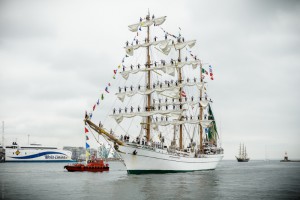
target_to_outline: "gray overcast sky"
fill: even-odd
[[[300,158],[300,108],[298,104],[300,99],[299,87],[300,83],[300,3],[296,1],[158,1],[73,1],[7,1],[0,0],[0,120],[5,122],[6,140],[10,142],[16,138],[21,143],[26,143],[28,133],[32,142],[37,142],[47,145],[63,145],[83,146],[83,116],[85,110],[89,110],[99,95],[99,90],[112,80],[112,73],[124,55],[124,42],[131,39],[134,35],[128,30],[127,25],[137,22],[140,16],[144,16],[148,9],[157,16],[168,16],[167,21],[161,26],[175,34],[180,26],[186,35],[197,40],[197,46],[193,50],[200,58],[213,64],[214,68],[215,80],[210,83],[210,93],[214,101],[215,116],[221,125],[222,143],[225,150],[225,159],[233,159],[237,152],[239,143],[244,141],[252,159],[281,158],[286,150],[291,158]],[[107,114],[100,111],[99,118],[103,117]]]

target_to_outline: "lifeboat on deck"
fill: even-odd
[[[98,172],[109,171],[109,165],[102,160],[89,160],[87,164],[75,163],[77,164],[67,165],[63,167],[66,169],[70,172],[78,172],[76,171],[82,172],[86,171],[91,172]]]

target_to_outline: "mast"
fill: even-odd
[[[183,137],[182,131],[183,133],[183,127],[181,123],[179,126],[179,133],[180,131],[179,138],[179,148],[180,150],[183,149],[182,139]],[[179,74],[178,79],[179,84],[181,84],[182,80],[182,73],[180,68],[177,70],[179,70]],[[180,99],[180,103],[182,100],[182,87],[180,87],[179,89]],[[179,52],[178,60],[181,61],[181,51],[180,49],[178,50]],[[179,120],[182,121],[182,117],[181,115]]]
[[[146,139],[148,143],[150,140],[150,128],[151,118],[149,115],[147,118],[147,124],[146,131],[147,129]],[[147,95],[147,107],[146,111],[151,111],[151,93]],[[151,63],[150,56],[150,46],[148,46],[147,49],[147,67],[150,68],[150,61]],[[150,88],[151,82],[151,72],[150,69],[147,73],[147,82],[146,86]],[[150,40],[150,26],[147,26],[147,41],[149,44]],[[150,14],[148,10],[148,15],[146,16],[146,20],[149,20],[150,18]]]
[[[241,144],[240,142],[239,151],[239,157],[240,159],[242,154],[241,153]]]
[[[2,138],[2,146],[4,149],[4,121],[2,121],[2,131],[3,129]]]
[[[200,152],[202,155],[203,151],[203,129],[201,123],[200,125]],[[200,77],[201,83],[203,82],[202,75],[202,62],[200,62]],[[203,108],[200,103],[200,114],[199,112],[200,117],[200,121],[202,120],[203,112]],[[202,99],[202,89],[200,89],[200,102]]]
[[[244,158],[244,143],[242,146],[242,158]]]

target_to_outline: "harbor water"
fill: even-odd
[[[278,161],[251,161],[248,163],[239,163],[235,161],[222,161],[215,171],[202,171],[185,173],[167,174],[128,175],[125,168],[121,162],[110,162],[110,171],[101,173],[81,172],[68,172],[63,168],[65,163],[0,163],[0,199],[9,199],[16,200],[21,199],[35,200],[62,199],[66,200],[87,199],[120,199],[124,200],[129,199],[231,199],[300,199],[300,162],[296,163],[282,163]]]

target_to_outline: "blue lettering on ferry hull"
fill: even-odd
[[[45,156],[45,159],[67,159],[67,155],[63,153],[58,152],[54,152],[49,151],[45,152],[44,152],[31,155],[25,156],[12,157],[10,158],[19,159],[31,159],[43,156]],[[55,155],[48,155],[51,154],[58,154],[54,156]]]

